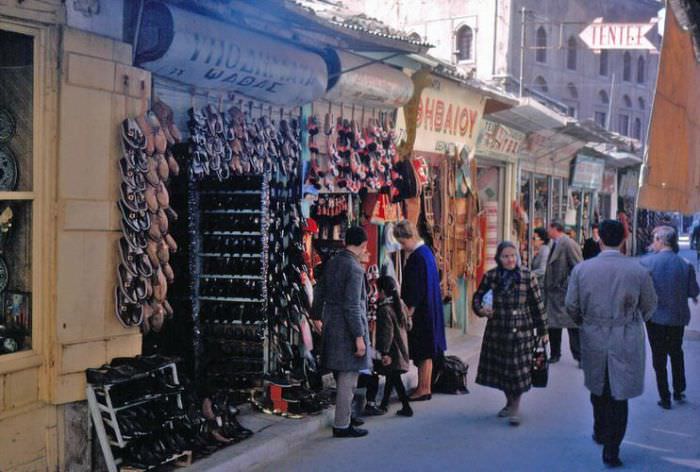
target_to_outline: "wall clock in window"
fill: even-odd
[[[0,191],[10,191],[15,190],[18,178],[18,170],[17,161],[13,154],[6,148],[0,146]]]

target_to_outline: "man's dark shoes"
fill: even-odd
[[[432,396],[431,394],[426,394],[421,396],[415,397],[409,397],[409,401],[414,402],[428,401],[431,400]]]
[[[604,462],[608,468],[614,468],[621,467],[623,464],[619,457],[619,447],[613,447],[605,446],[603,449],[603,453],[602,458]]]
[[[550,360],[549,358],[549,363],[552,364],[554,364],[560,361],[560,356],[551,356]]]
[[[352,419],[351,417],[351,426],[356,427],[364,425],[364,420],[361,420],[363,419],[353,417]]]
[[[366,436],[368,434],[368,430],[357,428],[352,426],[343,429],[339,428],[333,428],[333,437],[338,438],[353,438]]]
[[[669,410],[671,409],[671,403],[670,399],[662,399],[657,402],[657,403],[660,407],[664,409]]]
[[[674,401],[678,402],[679,403],[685,403],[686,399],[686,395],[684,393],[680,392],[681,393],[674,393],[673,396]]]
[[[364,410],[364,415],[367,416],[380,416],[385,414],[386,413],[386,409],[384,409],[375,405],[367,405]]]
[[[406,406],[396,412],[396,415],[401,416],[408,417],[412,417],[413,415],[413,410],[409,407],[411,406]]]

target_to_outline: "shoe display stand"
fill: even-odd
[[[199,380],[217,390],[246,390],[261,386],[267,360],[267,332],[268,206],[269,199],[266,179],[261,176],[235,176],[226,181],[208,180],[198,183],[190,198],[192,223],[197,230],[191,244],[191,265],[195,332],[197,336]]]
[[[157,464],[151,460],[149,465],[135,463],[130,457],[136,457],[134,450],[138,448],[137,444],[147,442],[156,436],[161,437],[164,431],[173,431],[177,425],[185,416],[182,393],[175,363],[171,362],[146,372],[139,373],[132,378],[103,384],[88,384],[86,393],[90,412],[107,468],[111,472],[123,471],[150,470],[166,464],[181,465],[185,466],[191,463],[191,450],[177,450],[177,444],[170,443],[170,449],[160,448],[162,457]],[[155,404],[168,404],[167,413],[158,424],[145,422],[138,425],[147,427],[130,430],[124,426],[128,420],[138,420],[138,411],[132,415],[128,414],[139,408],[154,408]],[[169,391],[157,391],[155,378],[166,379]],[[155,455],[161,446],[149,447]],[[134,390],[139,391],[139,397],[132,397]]]

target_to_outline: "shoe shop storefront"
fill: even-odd
[[[237,407],[248,400],[264,411],[294,416],[317,411],[329,403],[308,389],[308,373],[315,369],[307,315],[311,301],[314,237],[332,241],[342,240],[342,229],[333,221],[362,221],[361,193],[378,194],[389,178],[396,157],[392,114],[413,92],[400,70],[379,63],[369,67],[333,47],[339,38],[367,49],[391,46],[403,53],[418,53],[426,47],[394,39],[368,37],[355,31],[314,34],[314,47],[259,32],[279,30],[279,24],[243,27],[204,7],[193,13],[186,2],[133,2],[68,5],[57,1],[41,9],[0,7],[0,154],[3,170],[0,180],[0,295],[0,470],[94,470],[90,445],[99,443],[109,471],[127,465],[143,469],[164,463],[183,463],[251,436]],[[316,168],[322,149],[326,151],[325,170]],[[289,29],[304,30],[299,18]],[[392,213],[389,208],[375,210],[378,216]]]
[[[479,223],[483,203],[480,198],[478,163],[476,157],[477,143],[487,103],[498,103],[497,109],[513,106],[504,98],[456,76],[429,74],[419,71],[412,79],[421,92],[414,96],[414,102],[404,107],[399,115],[399,128],[407,137],[409,149],[413,154],[416,168],[425,168],[420,196],[412,212],[408,212],[408,217],[417,223],[427,243],[433,248],[441,275],[441,285],[445,303],[446,324],[468,331],[468,286],[473,285],[483,258],[485,230]]]

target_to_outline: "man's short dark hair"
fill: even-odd
[[[564,232],[565,228],[561,221],[555,220],[553,220],[549,225],[549,227],[553,228],[560,232]]]
[[[352,246],[359,246],[368,240],[367,232],[361,227],[357,226],[352,226],[346,230],[345,237],[345,244]]]
[[[599,229],[599,225],[598,223],[594,223],[592,226],[592,229]]]
[[[617,247],[621,245],[624,239],[625,232],[623,224],[616,220],[607,219],[600,223],[599,228],[599,236],[605,246],[610,247]]]

